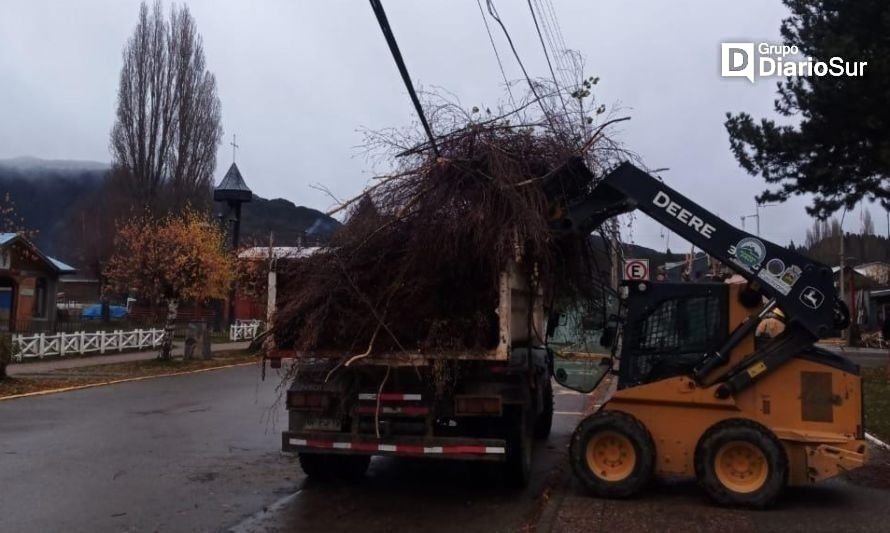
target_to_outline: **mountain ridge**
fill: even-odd
[[[16,215],[23,219],[22,229],[36,230],[37,234],[33,239],[41,250],[60,259],[75,262],[78,237],[95,230],[88,227],[87,218],[78,214],[84,209],[102,209],[91,202],[91,198],[103,185],[111,164],[94,161],[54,160],[25,156],[0,160],[0,200],[6,193],[14,205]],[[270,232],[274,233],[274,241],[280,245],[295,245],[305,240],[307,235],[313,240],[327,240],[340,223],[316,209],[297,205],[284,198],[267,199],[254,195],[254,201],[245,204],[242,213],[241,242],[246,244],[252,242],[267,244]],[[217,204],[213,213],[221,212]]]

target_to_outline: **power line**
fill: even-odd
[[[553,22],[548,14],[545,10],[540,0],[534,0],[538,14],[542,24],[546,38],[550,47],[553,57],[557,66],[556,69],[559,74],[561,79],[566,86],[571,86],[573,81],[567,74],[568,70],[566,66],[564,55],[564,47],[561,48],[554,36]]]
[[[554,28],[559,47],[564,51],[568,49],[562,34],[561,28],[559,24],[557,16],[551,0],[544,0],[544,4],[546,5],[553,23]]]
[[[551,0],[543,0],[543,4],[547,9],[553,27],[553,31],[557,45],[561,52],[558,56],[563,62],[567,77],[570,81],[570,84],[579,82],[580,78],[577,80],[571,78],[572,74],[576,68],[574,56],[565,57],[569,54],[569,49],[565,41],[556,11]],[[578,72],[578,77],[583,77],[583,72]]]
[[[515,108],[516,106],[510,85],[505,73],[504,68],[491,32],[488,22],[481,4],[481,0],[476,0],[481,15],[495,56],[501,73],[507,89],[512,106]]]
[[[568,112],[560,87],[560,83],[557,81],[555,73],[541,31],[531,0],[527,0],[527,3],[543,50],[556,90],[565,114],[568,116]]]
[[[488,12],[501,28],[507,40],[512,52],[520,67],[532,93],[542,110],[554,133],[558,131],[549,113],[545,107],[518,53],[510,35],[498,14],[492,0],[486,0],[487,4]]]
[[[420,120],[429,139],[432,150],[435,156],[439,158],[439,151],[434,136],[425,116],[424,112],[416,93],[393,33],[390,27],[382,4],[380,0],[370,0],[370,3],[399,71],[413,103]]]

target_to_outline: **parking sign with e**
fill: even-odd
[[[649,259],[626,259],[624,266],[624,278],[627,280],[649,280]]]

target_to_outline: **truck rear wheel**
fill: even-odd
[[[509,484],[514,487],[523,488],[527,486],[531,477],[531,473],[533,438],[533,428],[524,409],[517,407],[505,411],[504,422],[506,426],[506,451],[505,476]]]
[[[601,411],[582,420],[574,432],[570,447],[570,461],[576,476],[588,490],[600,497],[615,498],[624,498],[636,494],[651,480],[654,463],[654,445],[648,431],[636,418],[624,413],[613,411]]]
[[[367,455],[349,455],[314,453],[299,453],[300,466],[310,479],[319,481],[333,479],[354,480],[362,477],[368,469],[371,457]]]
[[[778,497],[785,485],[788,466],[784,450],[780,442],[769,430],[750,420],[737,419],[725,421],[709,429],[701,439],[696,450],[695,461],[696,476],[700,485],[711,499],[722,505],[762,508],[769,506]]]

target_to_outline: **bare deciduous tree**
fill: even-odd
[[[151,9],[144,1],[141,5],[138,24],[123,51],[123,64],[120,75],[116,121],[111,133],[111,151],[124,189],[137,204],[156,210],[179,210],[188,204],[198,208],[209,207],[216,152],[222,136],[220,102],[217,94],[215,76],[206,69],[201,37],[197,31],[195,22],[186,6],[173,6],[168,21],[164,16],[160,2],[156,1]]]

